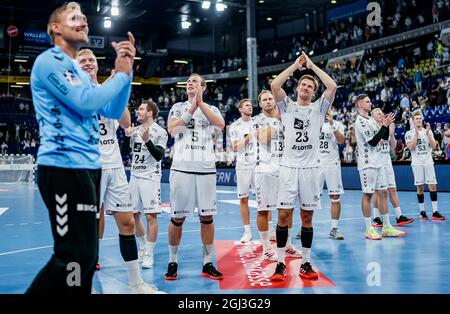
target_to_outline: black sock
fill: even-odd
[[[278,225],[277,226],[276,230],[277,246],[278,248],[282,248],[286,246],[286,244],[288,236],[288,226],[282,227]]]
[[[125,262],[136,260],[138,259],[138,255],[137,246],[136,242],[135,235],[123,235],[119,234],[119,243],[121,254]]]
[[[437,201],[437,191],[431,191],[429,192],[431,201],[433,202]]]
[[[417,194],[418,202],[420,203],[424,203],[424,194]]]
[[[307,248],[311,248],[312,244],[313,236],[313,227],[308,228],[304,227],[302,227],[301,232],[301,239],[302,247]]]

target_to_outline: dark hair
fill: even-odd
[[[147,108],[147,111],[151,111],[152,112],[152,116],[155,121],[157,114],[158,116],[159,110],[159,109],[157,105],[151,100],[145,100],[140,104],[146,104]]]

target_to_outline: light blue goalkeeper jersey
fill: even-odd
[[[120,72],[102,86],[95,86],[88,75],[81,69],[76,60],[72,59],[60,48],[56,46],[45,51],[36,58],[31,74],[31,87],[33,102],[40,131],[40,145],[37,157],[37,164],[64,168],[87,169],[101,169],[99,146],[99,114],[105,117],[118,120],[122,115],[127,105],[131,91],[131,75]]]

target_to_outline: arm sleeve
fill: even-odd
[[[165,151],[165,150],[163,147],[159,146],[155,146],[151,140],[145,143],[145,144],[150,153],[155,159],[155,160],[160,161],[164,155]]]
[[[122,116],[126,107],[127,107],[131,93],[131,84],[124,86],[118,95],[109,103],[100,110],[99,113],[108,118],[113,119],[120,119]],[[130,82],[132,79],[130,77]]]
[[[383,137],[386,132],[388,133],[389,131],[387,127],[386,126],[382,126],[380,129],[371,140],[368,141],[368,145],[369,144],[374,147],[377,146],[380,141]]]
[[[280,113],[285,112],[290,101],[290,99],[287,95],[284,99],[276,103],[276,105],[277,105],[280,112]]]
[[[130,154],[131,152],[131,148],[130,141],[131,137],[129,137],[125,136],[125,138],[120,148],[122,156],[125,156]]]
[[[384,140],[389,140],[389,134],[390,136],[389,132],[389,128],[387,126],[387,133],[386,131],[382,138]]]
[[[114,77],[105,84],[97,87],[85,84],[79,79],[70,81],[64,76],[71,70],[64,62],[51,57],[43,56],[35,61],[34,69],[37,81],[65,106],[67,106],[81,115],[87,117],[99,111],[121,94],[124,89],[129,89],[131,86],[130,76],[121,72],[117,73]],[[126,105],[125,101],[123,108],[113,108],[119,112],[122,113]],[[107,117],[112,116],[108,114]]]
[[[324,94],[322,94],[319,100],[319,103],[320,113],[323,118],[324,119],[327,112],[331,104],[326,98]]]

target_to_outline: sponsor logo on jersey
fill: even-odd
[[[141,152],[142,146],[142,144],[140,143],[134,143],[134,146],[133,151],[136,152]]]

